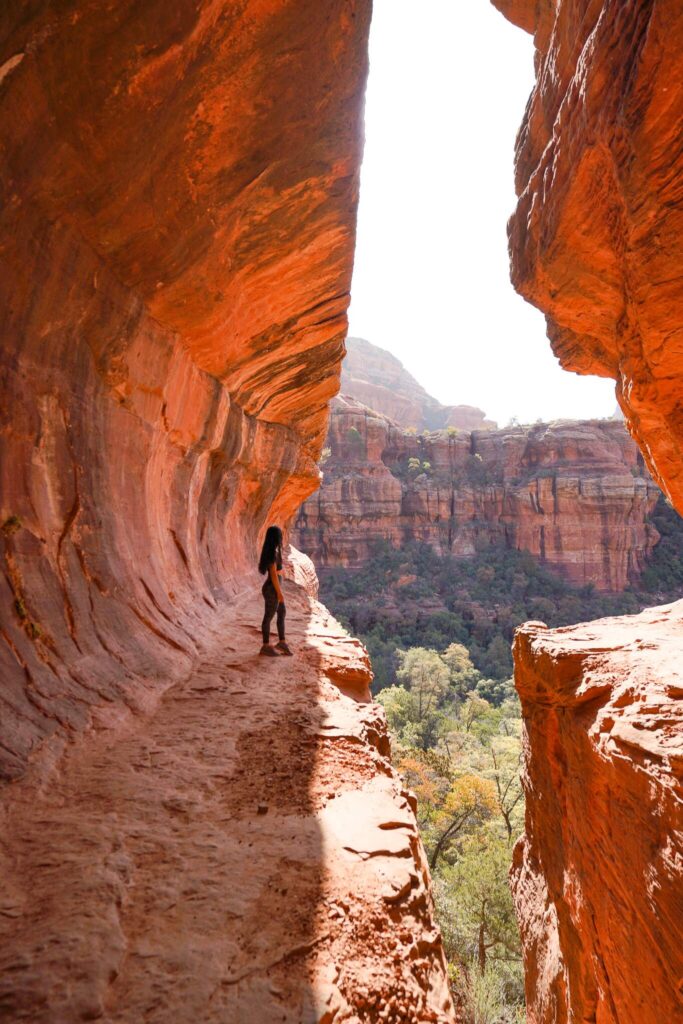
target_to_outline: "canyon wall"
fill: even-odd
[[[682,1018],[683,823],[681,818],[683,602],[632,617],[552,631],[531,623],[521,629],[516,642],[516,679],[525,721],[526,834],[516,848],[511,879],[524,941],[528,1014],[531,1024],[595,1021],[599,1024],[654,1024]],[[536,81],[517,140],[516,171],[518,206],[509,226],[512,281],[522,294],[546,313],[550,342],[565,369],[615,378],[618,402],[656,480],[683,513],[683,371],[680,312],[683,295],[683,217],[680,200],[683,165],[679,133],[683,114],[683,8],[677,0],[598,0],[594,2],[492,0],[514,22],[534,35]]]
[[[329,399],[338,388],[352,266],[370,0],[123,1],[5,3],[0,14],[0,222],[2,323],[0,509],[0,823],[0,1016],[9,1021],[214,1021],[279,1020],[290,1023],[367,1019],[453,1021],[444,958],[411,801],[390,766],[383,717],[369,702],[367,655],[298,584],[285,583],[294,659],[259,659],[261,602],[254,566],[258,543],[268,522],[284,523],[316,485]]]
[[[400,426],[434,430],[451,426],[467,430],[496,428],[495,422],[488,420],[482,410],[468,405],[443,405],[430,395],[426,391],[393,354],[363,339],[350,337],[346,341],[346,355],[342,368],[342,391],[365,405],[387,416]]]
[[[188,670],[195,653],[195,636],[220,603],[241,589],[265,523],[285,520],[318,483],[316,463],[326,426],[328,401],[338,388],[352,264],[369,3],[200,3],[72,3],[4,7],[0,67],[2,276],[1,479],[0,673],[4,683],[0,724],[0,775],[20,775],[27,759],[47,735],[87,725],[93,706],[108,716],[138,705],[155,687]]]
[[[321,566],[359,566],[369,559],[374,541],[387,540],[397,546],[412,540],[424,541],[439,552],[467,558],[491,542],[529,551],[575,584],[593,583],[600,590],[619,591],[638,576],[659,536],[647,519],[659,496],[636,447],[621,423],[612,421],[561,422],[468,432],[452,429],[418,436],[404,431],[386,418],[344,395],[334,400],[326,444],[331,452],[324,463],[322,487],[304,503],[294,523],[293,540]]]

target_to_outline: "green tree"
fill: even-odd
[[[481,973],[485,971],[489,960],[510,961],[521,966],[521,945],[507,875],[510,862],[510,849],[505,840],[477,835],[467,841],[466,849],[454,864],[443,867],[440,900],[442,926],[445,920],[444,934],[448,955],[461,963],[476,962]]]
[[[494,783],[496,791],[496,805],[505,827],[509,844],[512,843],[514,833],[520,831],[522,823],[520,811],[523,811],[523,792],[520,774],[520,766],[521,746],[519,738],[515,736],[500,736],[492,738],[487,749],[491,764],[487,774]]]
[[[436,651],[420,647],[414,647],[406,651],[397,652],[400,662],[396,677],[415,697],[417,708],[417,720],[421,721],[436,711],[440,702],[448,691],[449,679],[448,669]]]
[[[458,722],[465,732],[469,733],[480,722],[488,716],[492,710],[491,706],[488,701],[480,697],[474,692],[467,693],[467,695],[458,713]]]
[[[442,660],[447,666],[449,673],[450,686],[460,699],[464,698],[467,692],[474,689],[482,676],[473,665],[467,648],[462,643],[451,643],[441,656]]]
[[[464,830],[472,830],[491,817],[496,807],[496,797],[495,788],[491,781],[468,773],[454,781],[435,810],[431,823],[434,839],[429,859],[432,872],[436,869],[439,857],[446,853],[451,844],[458,838]]]

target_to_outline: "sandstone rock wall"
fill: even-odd
[[[95,2],[35,0],[0,10],[0,300],[3,358],[0,374],[0,779],[0,1014],[3,1020],[69,1024],[84,1020],[168,1022],[324,1021],[453,1022],[446,968],[413,808],[389,762],[384,717],[369,701],[368,655],[315,601],[317,582],[310,561],[290,561],[286,590],[294,658],[258,658],[262,604],[253,563],[265,525],[285,521],[318,483],[317,463],[344,350],[362,137],[361,120],[370,0],[204,0]]]
[[[368,559],[373,542],[382,538],[398,546],[413,539],[427,542],[438,551],[466,558],[491,541],[528,551],[576,584],[594,583],[599,590],[620,591],[639,574],[659,536],[647,519],[660,493],[645,470],[637,448],[619,422],[561,422],[500,430],[435,432],[421,437],[408,435],[387,418],[344,396],[335,400],[326,444],[330,447],[320,490],[304,503],[295,522],[294,541],[321,566],[358,566]],[[409,460],[419,460],[420,470],[411,470]]]
[[[525,955],[529,1024],[561,1024],[576,1021],[659,1023],[681,1019],[681,924],[683,909],[683,751],[680,738],[683,728],[683,601],[636,615],[552,630],[531,622],[520,628],[515,641],[516,679],[525,726],[525,764],[523,779],[527,800],[526,834],[515,848],[512,878]]]
[[[565,369],[615,378],[618,401],[655,477],[680,510],[683,506],[683,361],[681,357],[683,281],[677,271],[683,261],[683,223],[680,202],[680,124],[683,117],[683,85],[680,74],[683,10],[678,0],[597,0],[591,2],[510,0],[492,0],[511,20],[534,34],[536,81],[516,143],[516,184],[519,201],[509,229],[513,284],[524,296],[546,313],[552,347]]]
[[[3,707],[0,719],[0,775],[13,778],[46,736],[87,726],[93,706],[109,718],[145,701],[153,690],[187,671],[195,655],[195,634],[221,603],[241,588],[266,521],[284,521],[317,485],[316,460],[325,431],[327,400],[337,391],[352,263],[369,3],[189,3],[54,3],[6,4],[0,16],[0,121],[3,126],[0,196],[3,270],[0,276],[3,358],[0,380],[1,478],[0,667]]]
[[[516,642],[516,683],[523,703],[525,723],[526,835],[516,849],[512,881],[524,941],[529,1022],[536,1024],[581,1021],[658,1023],[683,1017],[680,980],[683,975],[683,851],[680,842],[682,740],[680,671],[683,629],[683,602],[634,617],[554,631],[524,626]],[[536,82],[518,137],[516,159],[518,206],[510,225],[512,279],[518,290],[546,313],[551,346],[567,369],[615,378],[618,402],[656,480],[683,513],[683,369],[679,310],[683,301],[680,126],[683,115],[683,8],[677,0],[597,0],[589,3],[492,0],[512,21],[534,34]]]

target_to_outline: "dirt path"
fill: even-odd
[[[367,668],[361,645],[347,637],[325,609],[292,583],[287,583],[288,635],[297,652],[295,658],[258,659],[260,594],[227,612],[219,630],[206,642],[204,659],[188,680],[169,689],[149,714],[78,740],[47,768],[44,764],[5,791],[0,822],[0,1018],[37,1024],[70,1024],[77,1021],[254,1024],[356,1021],[416,1022],[452,1020],[441,949],[425,884],[425,864],[410,806],[388,762],[383,721],[377,706],[352,699],[367,686]]]

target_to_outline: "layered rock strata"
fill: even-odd
[[[321,566],[359,566],[369,559],[375,541],[387,540],[397,546],[412,540],[424,541],[440,552],[467,558],[489,543],[502,543],[514,549],[527,550],[574,583],[611,591],[621,591],[642,569],[659,535],[647,519],[660,494],[646,471],[637,448],[620,423],[609,421],[569,422],[469,432],[451,430],[416,436],[401,430],[387,418],[344,396],[335,400],[326,444],[330,450],[319,491],[304,503],[295,522],[294,541]]]
[[[467,405],[443,405],[430,395],[426,391],[393,354],[363,339],[350,337],[346,341],[346,355],[342,369],[342,389],[344,394],[387,416],[401,426],[433,430],[451,426],[467,430],[495,428],[497,423],[487,419],[483,410]]]
[[[0,774],[13,778],[47,736],[88,726],[90,708],[134,709],[156,688],[187,672],[196,655],[195,633],[223,600],[238,591],[266,522],[285,520],[317,485],[316,459],[325,432],[328,400],[337,390],[352,264],[369,2],[235,3],[82,3],[70,0],[57,11],[49,2],[5,6],[1,14],[0,119],[3,125],[0,194],[3,272],[0,276],[3,352],[0,382],[1,475],[0,674],[3,680],[3,713],[0,717]]]
[[[683,601],[626,617],[552,630],[531,622],[520,628],[515,641],[516,680],[524,719],[526,760],[523,777],[527,800],[526,834],[515,848],[512,876],[524,947],[529,1024],[585,1021],[654,1024],[681,1019],[683,1012],[681,927],[683,904]]]
[[[318,483],[317,463],[344,348],[362,139],[361,120],[370,0],[106,2],[36,0],[0,11],[0,208],[2,359],[0,374],[0,751],[2,856],[0,1003],[2,1020],[316,1021],[373,1019],[379,1000],[395,1019],[451,1020],[444,970],[414,818],[387,761],[382,719],[367,702],[368,666],[361,651],[295,588],[288,591],[297,656],[288,662],[258,659],[260,607],[253,564],[266,524],[286,521]],[[309,568],[297,577],[313,586]]]
[[[516,851],[512,880],[525,948],[529,1021],[540,1024],[582,1020],[610,1024],[636,1021],[651,1024],[683,1018],[681,983],[683,975],[683,853],[680,846],[681,766],[683,759],[680,670],[683,629],[680,604],[634,617],[553,632],[525,626],[516,644],[516,683],[524,704],[527,807],[526,837]],[[546,313],[552,347],[566,369],[615,378],[618,402],[654,476],[683,513],[683,369],[679,310],[683,301],[680,126],[683,115],[683,7],[675,0],[531,3],[526,0],[492,0],[512,21],[534,34],[536,83],[518,136],[516,158],[518,206],[510,226],[512,277],[517,290]]]
[[[595,0],[589,3],[492,0],[509,18],[534,35],[536,81],[517,140],[515,165],[518,206],[509,226],[513,283],[522,295],[545,312],[553,350],[567,370],[615,378],[618,401],[658,483],[680,510],[683,506],[683,330],[678,312],[683,302],[683,217],[680,200],[683,159],[680,146],[680,125],[683,118],[683,80],[680,74],[680,56],[683,45],[683,9],[677,0]]]

